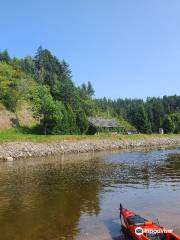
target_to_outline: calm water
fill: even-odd
[[[60,156],[52,159],[23,160],[12,162],[0,163],[0,239],[5,240],[45,240],[76,239],[80,236],[84,236],[88,234],[91,240],[95,236],[101,235],[101,231],[106,230],[114,237],[120,236],[120,228],[118,222],[118,210],[120,201],[125,206],[148,218],[154,219],[158,217],[160,222],[166,226],[180,232],[180,148],[163,150],[144,152],[104,153],[68,156],[64,157]]]

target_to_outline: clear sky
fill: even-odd
[[[180,94],[180,0],[68,0],[0,0],[1,13],[0,14],[0,50],[8,49],[11,56],[22,57],[26,55],[33,55],[40,44],[49,50],[60,59],[64,59],[69,63],[72,70],[74,82],[79,85],[84,82],[91,81],[95,89],[97,97],[145,98],[148,96],[158,96]]]

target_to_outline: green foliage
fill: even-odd
[[[35,76],[38,82],[42,84],[48,85],[50,89],[50,91],[54,99],[57,100],[62,101],[65,105],[69,104],[72,106],[76,104],[77,97],[76,96],[76,89],[71,79],[71,72],[68,65],[65,61],[60,62],[56,57],[51,54],[49,50],[45,49],[41,49],[43,48],[41,46],[38,50],[34,60],[35,64]]]
[[[84,111],[82,110],[80,110],[76,115],[76,122],[78,129],[79,133],[81,134],[85,134],[87,132],[89,124],[88,123],[87,117]]]
[[[163,128],[165,133],[173,133],[175,129],[175,126],[173,121],[171,117],[170,116],[166,116],[163,122]]]
[[[159,128],[162,127],[165,116],[180,111],[180,96],[173,95],[175,96],[168,96],[170,97],[165,96],[162,98],[149,98],[145,101],[138,99],[122,99],[112,100],[104,98],[102,99],[96,99],[94,100],[96,108],[97,113],[101,112],[108,113],[110,116],[117,117],[121,116],[124,119],[129,122],[134,126],[141,132],[158,132]],[[140,106],[143,105],[143,108]]]
[[[22,99],[26,99],[29,93],[30,86],[34,85],[34,81],[24,74],[17,65],[11,66],[13,65],[8,64],[5,62],[0,62],[0,100],[6,107],[8,109],[15,112],[18,102]]]
[[[107,118],[115,118],[119,121],[121,126],[127,131],[136,129],[140,132],[145,133],[157,132],[160,127],[165,126],[165,132],[180,132],[180,120],[179,116],[180,106],[180,96],[165,96],[162,98],[149,98],[145,101],[138,99],[121,99],[113,100],[105,98],[101,99],[93,99],[94,94],[94,90],[91,83],[83,84],[79,87],[74,85],[70,68],[64,60],[60,61],[47,49],[39,47],[34,57],[28,56],[24,58],[20,59],[15,58],[11,59],[7,51],[0,52],[0,104],[4,105],[11,111],[16,112],[19,104],[24,101],[28,101],[32,107],[35,116],[39,121],[39,126],[42,132],[46,134],[82,134],[87,133],[89,116],[101,116]]]
[[[28,56],[23,59],[21,59],[19,63],[23,71],[33,77],[34,77],[35,71],[35,64],[34,59],[30,56]]]
[[[50,93],[49,89],[45,86],[39,86],[34,89],[33,94],[33,109],[36,118],[39,118],[41,128],[44,134],[49,134],[51,133],[56,134],[63,133],[67,133],[68,125],[67,112],[62,102],[56,101],[54,101]]]
[[[29,56],[19,60],[16,58],[11,59],[6,51],[0,53],[0,100],[6,107],[8,109],[15,112],[19,103],[23,100],[31,102],[32,108],[34,115],[39,122],[39,128],[43,133],[48,134],[52,133],[55,134],[67,134],[84,133],[87,128],[87,116],[91,115],[93,111],[93,102],[91,98],[94,91],[90,82],[88,82],[86,92],[84,92],[82,97],[82,89],[75,86],[72,80],[71,72],[68,65],[64,60],[61,62],[54,56],[53,56],[49,50],[40,47],[37,52],[34,58]]]
[[[11,59],[9,55],[7,50],[3,50],[5,51],[0,52],[0,61],[8,63],[12,60]]]
[[[35,115],[35,117],[39,119],[41,127],[44,133],[45,134],[49,133],[53,130],[53,126],[54,122],[53,121],[55,109],[55,105],[52,97],[50,94],[48,89],[44,86],[39,86],[34,89],[33,90],[32,96],[33,104],[33,111]]]
[[[76,123],[76,116],[72,109],[70,105],[68,105],[67,108],[67,112],[69,127],[69,134],[77,134],[78,132],[78,127]]]
[[[56,134],[70,134],[70,127],[67,110],[66,109],[62,102],[56,101],[56,111],[59,111],[59,114],[61,111],[62,117],[63,118],[57,118],[57,121],[55,123],[55,127],[52,132]]]
[[[54,111],[52,113],[52,126],[53,126],[50,132],[48,133],[59,134],[68,134],[70,133],[69,126],[67,110],[66,109],[62,102],[58,101],[55,101],[54,104]]]
[[[3,97],[2,103],[3,101],[3,103],[6,107],[8,109],[13,112],[15,112],[18,100],[18,94],[16,90],[14,89],[9,89],[9,90],[4,92]]]
[[[129,122],[120,116],[119,115],[117,119],[119,122],[121,127],[122,126],[124,128],[125,132],[130,131],[128,130],[136,131],[136,128],[131,124],[129,123],[131,122]]]
[[[162,125],[165,114],[165,111],[163,101],[162,101],[158,98],[151,98],[147,99],[147,112],[149,117],[150,123],[151,121],[152,131],[154,132],[158,132],[159,129]]]
[[[132,118],[132,122],[138,131],[142,133],[151,133],[151,126],[149,120],[148,122],[148,117],[143,104],[141,104],[137,107],[134,106],[134,107],[131,112]]]
[[[175,127],[174,132],[175,133],[180,133],[180,112],[178,112],[168,115],[170,116],[172,121],[173,121]]]
[[[80,89],[81,89],[82,95],[92,97],[93,96],[95,92],[92,86],[91,82],[88,81],[87,86],[84,82],[82,85]]]
[[[9,68],[7,64],[4,62],[5,63],[0,63],[0,99],[3,104],[10,110],[14,111],[16,106],[17,100],[17,95],[15,79],[14,77],[15,73],[13,70],[14,69]]]

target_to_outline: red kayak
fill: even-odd
[[[178,236],[170,230],[169,230],[154,223],[153,222],[143,218],[140,216],[123,208],[121,204],[120,205],[120,216],[121,222],[123,227],[125,227],[131,237],[135,240],[180,240],[180,236]]]

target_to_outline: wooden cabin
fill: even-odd
[[[119,133],[124,131],[124,127],[120,126],[119,122],[115,119],[106,118],[94,117],[90,117],[89,119],[88,117],[89,127],[88,132],[89,134],[93,134],[105,132],[110,133]]]

